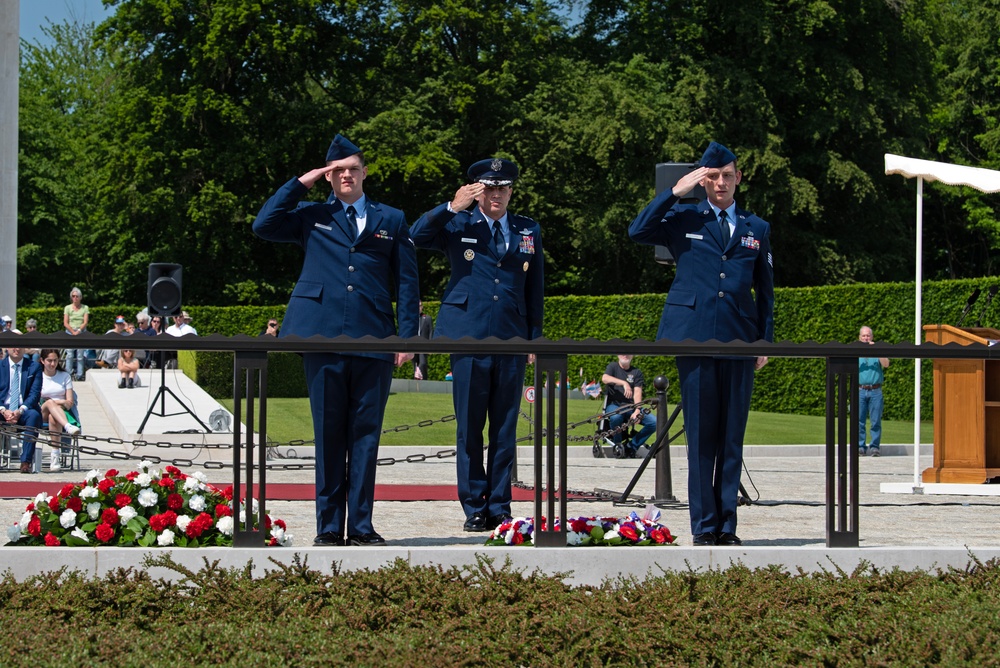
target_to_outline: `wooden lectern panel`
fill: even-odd
[[[934,359],[934,467],[925,470],[922,475],[923,482],[960,483],[984,483],[990,478],[1000,475],[1000,361]],[[946,325],[928,325],[924,327],[927,341],[940,344],[957,343],[962,345],[979,344],[987,345],[991,339],[1000,339],[1000,331],[989,328],[958,328]]]

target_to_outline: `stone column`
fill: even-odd
[[[16,320],[17,294],[17,213],[19,78],[19,0],[0,0],[0,241],[0,314],[9,313]]]

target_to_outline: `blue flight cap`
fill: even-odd
[[[519,170],[514,162],[498,158],[491,158],[479,161],[470,166],[468,170],[468,175],[471,180],[489,186],[509,186],[518,178]]]
[[[349,140],[341,135],[337,134],[330,145],[326,157],[327,162],[335,161],[343,159],[361,152],[361,149],[354,144]]]
[[[721,168],[736,161],[736,155],[722,144],[712,141],[704,153],[699,163],[701,167],[716,168]]]

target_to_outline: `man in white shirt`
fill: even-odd
[[[179,316],[174,316],[174,324],[170,326],[166,329],[166,333],[172,336],[182,336],[188,334],[198,335],[196,329],[190,325],[191,318],[187,311],[182,311]]]

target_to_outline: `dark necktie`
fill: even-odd
[[[352,236],[353,240],[358,238],[359,234],[356,216],[356,211],[353,205],[349,205],[346,210],[346,216],[349,223],[351,227]]]
[[[11,380],[8,407],[8,410],[15,411],[20,407],[20,362],[12,366]]]
[[[718,217],[719,218],[720,230],[724,247],[727,246],[730,240],[730,232],[727,213],[725,210],[721,210]]]
[[[504,253],[506,249],[506,245],[501,228],[500,221],[493,221],[493,247],[497,257],[501,257]]]

